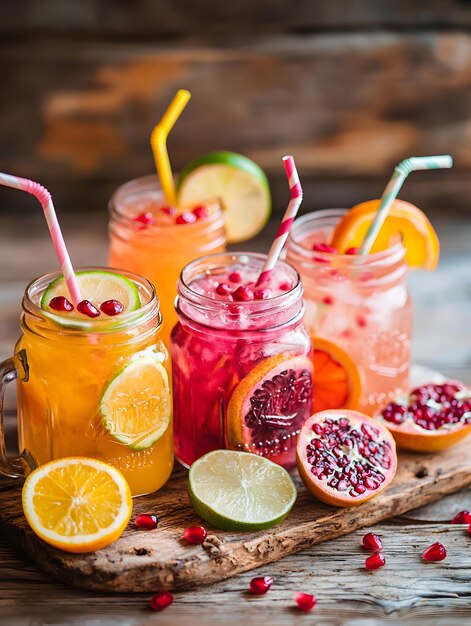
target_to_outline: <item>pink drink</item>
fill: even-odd
[[[287,260],[299,270],[304,285],[306,306],[305,323],[311,333],[334,342],[348,354],[357,366],[361,378],[362,392],[358,408],[370,415],[398,394],[408,389],[409,375],[411,320],[411,305],[405,281],[407,269],[404,259],[404,248],[399,242],[383,252],[361,256],[331,253],[312,250],[315,244],[330,242],[334,227],[346,211],[334,209],[309,214],[295,221],[287,244]]]
[[[312,403],[312,365],[310,359],[310,340],[302,321],[303,314],[302,289],[297,272],[283,261],[277,264],[263,292],[257,292],[254,285],[263,265],[264,255],[247,253],[213,255],[196,260],[185,267],[178,284],[177,312],[179,320],[172,333],[171,342],[173,369],[176,456],[186,467],[208,451],[225,447],[250,451],[266,456],[288,468],[295,465],[296,437],[305,419],[310,415]]]

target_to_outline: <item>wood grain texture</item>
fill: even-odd
[[[316,502],[303,486],[299,485],[298,500],[292,512],[284,522],[269,531],[253,533],[232,533],[209,528],[208,536],[203,546],[190,546],[181,539],[184,528],[202,522],[193,511],[187,493],[185,472],[178,469],[165,488],[156,494],[134,499],[134,514],[153,511],[160,517],[159,529],[154,532],[143,531],[130,524],[120,539],[114,544],[95,553],[84,555],[72,555],[50,547],[34,535],[22,514],[20,492],[6,487],[0,493],[0,523],[10,538],[20,546],[47,571],[59,579],[79,588],[117,592],[150,591],[163,588],[178,589],[215,582],[270,563],[288,555],[437,500],[466,486],[471,484],[471,460],[469,456],[469,441],[438,455],[419,455],[401,452],[399,468],[393,483],[383,494],[359,507],[340,509]]]

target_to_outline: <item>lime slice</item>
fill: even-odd
[[[100,405],[100,411],[105,428],[114,439],[134,450],[142,450],[150,447],[164,434],[169,426],[171,418],[171,408],[170,391],[168,375],[158,355],[141,356],[127,366],[109,383],[102,397]]]
[[[246,241],[260,232],[270,217],[271,209],[271,199],[268,181],[264,172],[256,163],[242,155],[230,152],[214,152],[203,156],[186,165],[180,174],[177,185],[178,202],[180,206],[187,207],[205,203],[219,199],[225,210],[225,223],[228,242],[235,243]]]
[[[83,298],[90,301],[99,309],[101,304],[107,300],[116,299],[123,305],[125,312],[140,309],[141,303],[138,288],[132,281],[119,273],[103,270],[85,270],[76,272],[77,281]],[[48,285],[41,299],[40,305],[42,309],[53,311],[48,305],[52,298],[62,296],[71,299],[63,276],[60,276]],[[60,317],[74,317],[83,319],[83,315],[75,310]]]
[[[288,472],[282,467],[263,457],[251,453],[226,450],[217,450],[208,453],[193,463],[189,472],[189,494],[196,513],[215,527],[226,530],[241,531],[252,531],[269,528],[280,522],[288,515],[296,500],[297,493],[296,488]]]

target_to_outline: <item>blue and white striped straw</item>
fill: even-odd
[[[453,158],[449,155],[437,155],[439,156],[415,157],[411,157],[403,161],[395,167],[393,174],[385,189],[381,198],[381,202],[376,214],[358,251],[359,256],[360,255],[369,253],[384,222],[391,206],[398,194],[406,178],[412,171],[419,170],[425,170],[451,168],[453,164]]]

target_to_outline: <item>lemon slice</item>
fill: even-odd
[[[79,553],[92,552],[110,544],[119,538],[130,519],[132,512],[132,501],[130,488],[122,474],[116,469],[101,461],[82,457],[70,457],[48,463],[35,470],[27,477],[23,489],[22,498],[24,514],[33,531],[46,542],[65,551]]]
[[[177,184],[178,204],[184,208],[206,203],[218,199],[222,204],[225,211],[225,226],[228,243],[236,243],[246,241],[259,233],[268,221],[271,211],[271,199],[268,181],[264,172],[256,163],[242,155],[230,152],[215,152],[203,156],[191,162],[183,168]]]
[[[100,408],[104,426],[114,439],[134,450],[142,450],[150,447],[165,433],[170,423],[172,410],[171,405],[169,380],[168,375],[158,355],[148,355],[139,358],[125,367],[108,385],[101,399]]]
[[[214,526],[226,530],[252,531],[269,528],[282,521],[288,514],[296,501],[297,493],[296,488],[289,474],[285,469],[266,458],[251,453],[225,450],[217,450],[208,453],[193,463],[189,472],[189,491],[193,506],[197,514]]]

